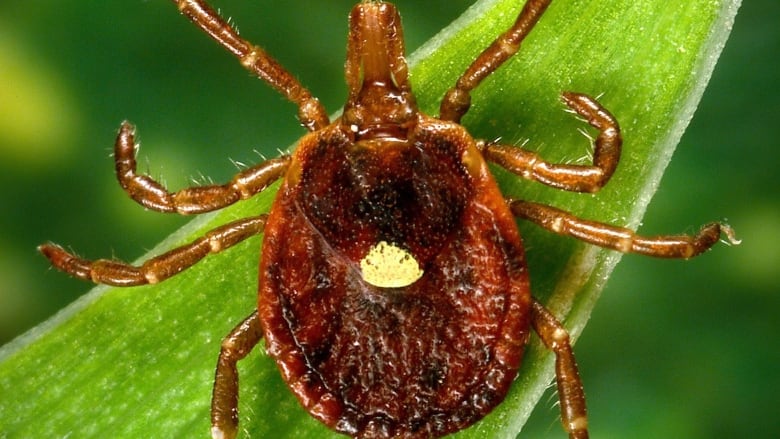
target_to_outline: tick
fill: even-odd
[[[622,141],[618,121],[593,98],[579,93],[563,92],[563,102],[596,130],[592,166],[549,163],[536,153],[514,146],[472,138],[459,122],[470,106],[470,92],[513,55],[549,5],[550,0],[527,0],[513,25],[480,54],[444,96],[438,118],[419,112],[409,82],[400,17],[392,3],[362,1],[351,10],[345,75],[349,93],[342,115],[331,121],[317,99],[261,48],[248,43],[203,0],[178,0],[179,11],[238,58],[240,63],[298,106],[298,117],[307,131],[294,152],[241,171],[225,185],[190,187],[174,193],[136,169],[134,129],[127,121],[121,125],[115,145],[115,166],[120,185],[135,201],[152,210],[190,214],[213,211],[258,194],[279,178],[283,181],[270,212],[217,227],[199,239],[135,266],[113,260],[84,260],[51,243],[39,248],[57,269],[76,277],[98,283],[127,286],[159,282],[251,236],[263,234],[257,308],[223,339],[217,365],[211,407],[212,436],[234,438],[238,424],[238,380],[236,364],[264,338],[268,355],[274,358],[288,386],[310,414],[334,430],[358,438],[434,438],[469,427],[501,403],[516,375],[532,329],[556,356],[556,377],[563,426],[571,438],[588,438],[585,400],[569,338],[562,324],[531,295],[524,251],[515,221],[520,217],[551,231],[614,250],[670,258],[688,258],[704,252],[717,242],[722,232],[733,241],[732,229],[718,223],[707,224],[695,235],[641,237],[628,229],[581,219],[551,206],[503,197],[486,164],[490,161],[524,178],[568,191],[595,192],[607,183],[618,165]]]

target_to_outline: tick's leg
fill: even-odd
[[[456,86],[447,92],[440,106],[440,119],[459,122],[461,118],[469,109],[471,100],[470,93],[476,87],[488,76],[498,68],[508,59],[518,51],[521,43],[535,25],[552,0],[528,0],[521,11],[513,26],[501,35],[477,57],[457,81]]]
[[[174,193],[168,192],[165,187],[147,175],[138,175],[136,170],[134,126],[127,122],[123,122],[115,143],[114,155],[117,179],[124,190],[137,202],[147,208],[163,212],[174,212],[182,214],[196,214],[216,210],[259,193],[285,173],[290,163],[289,156],[284,156],[269,160],[240,172],[228,183],[223,185],[213,185],[187,188]]]
[[[244,67],[265,81],[289,100],[298,105],[299,111],[298,116],[303,125],[311,131],[324,127],[330,122],[324,108],[299,81],[261,48],[253,45],[239,36],[237,31],[203,0],[174,0],[181,12],[205,32],[236,57]]]
[[[573,165],[553,164],[545,161],[535,153],[521,148],[505,145],[480,142],[480,146],[485,157],[512,172],[528,179],[537,181],[549,186],[571,191],[584,192],[596,192],[606,184],[613,174],[620,159],[622,140],[618,123],[612,115],[593,99],[585,95],[567,92],[562,95],[563,101],[574,111],[581,116],[592,126],[599,130],[599,134],[595,141],[593,156],[593,165]]]
[[[588,439],[587,422],[587,414],[584,394],[576,363],[567,332],[557,319],[542,305],[534,298],[532,306],[531,322],[533,327],[546,347],[554,352],[556,360],[555,365],[557,386],[561,411],[561,420],[565,430],[569,433],[571,439]]]
[[[102,259],[93,261],[82,259],[66,251],[56,244],[44,244],[37,248],[49,259],[54,267],[74,277],[92,282],[117,286],[131,286],[156,283],[168,278],[190,267],[208,255],[219,252],[263,231],[268,215],[262,215],[232,222],[214,229],[192,243],[176,248],[149,260],[137,267],[123,262]]]
[[[511,210],[515,216],[529,220],[546,229],[559,234],[571,236],[588,243],[626,253],[634,253],[663,258],[689,258],[699,255],[714,245],[723,233],[731,244],[739,244],[732,229],[725,224],[717,223],[706,224],[696,235],[665,235],[646,237],[635,234],[632,230],[578,218],[565,211],[545,205],[521,200],[509,200]]]
[[[231,439],[236,437],[238,421],[238,374],[236,363],[247,355],[258,343],[262,337],[262,329],[258,317],[257,311],[255,311],[231,331],[229,335],[223,339],[215,375],[215,379],[212,397],[211,413],[212,435],[213,439]]]

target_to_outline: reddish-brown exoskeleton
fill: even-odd
[[[301,139],[295,152],[242,171],[227,184],[189,188],[173,193],[147,176],[136,174],[134,127],[123,122],[114,148],[119,183],[134,200],[155,211],[193,214],[216,210],[259,193],[280,177],[284,181],[270,212],[221,226],[194,242],[151,259],[138,267],[110,260],[85,261],[50,243],[39,247],[55,267],[81,279],[121,286],[155,283],[177,274],[211,253],[218,252],[249,237],[264,232],[257,308],[223,340],[216,371],[211,413],[213,437],[234,437],[237,430],[238,379],[236,365],[263,337],[286,382],[308,412],[334,430],[356,437],[435,437],[463,429],[485,416],[503,399],[517,372],[532,327],[556,357],[556,373],[563,425],[571,438],[587,438],[587,418],[582,388],[566,330],[547,309],[531,296],[523,249],[514,218],[525,218],[551,231],[615,250],[672,258],[689,258],[711,248],[723,231],[732,239],[731,229],[714,222],[695,235],[641,237],[624,228],[583,220],[546,205],[502,197],[485,161],[491,161],[523,177],[569,191],[596,192],[610,179],[620,159],[621,135],[617,121],[590,96],[564,92],[563,102],[599,131],[591,166],[550,164],[531,151],[472,138],[458,122],[469,108],[470,91],[514,54],[551,0],[528,0],[513,26],[482,52],[444,97],[438,119],[418,112],[409,82],[400,19],[392,4],[363,0],[351,12],[346,71],[349,94],[342,116],[331,122],[318,100],[260,48],[245,41],[202,0],[178,0],[180,11],[237,57],[243,65],[298,105],[300,122],[311,132]]]

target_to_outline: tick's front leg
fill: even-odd
[[[512,27],[503,33],[477,57],[457,81],[455,86],[446,93],[440,105],[440,119],[459,122],[461,118],[469,109],[471,102],[470,92],[518,51],[522,42],[539,20],[551,2],[551,0],[527,0]]]
[[[189,244],[174,249],[148,260],[138,267],[122,262],[103,259],[91,261],[80,258],[66,251],[60,246],[53,244],[43,244],[37,248],[49,259],[54,267],[74,277],[92,282],[117,286],[133,286],[160,282],[190,267],[208,255],[219,252],[263,231],[267,215],[241,219],[214,229],[202,237]]]
[[[559,234],[573,237],[585,242],[625,253],[634,253],[663,258],[689,258],[699,255],[713,246],[723,233],[731,244],[737,244],[741,241],[736,239],[733,229],[727,225],[719,223],[706,224],[696,235],[665,235],[649,237],[639,236],[629,229],[582,219],[562,210],[542,204],[519,200],[509,200],[510,208],[515,216],[529,220],[546,229]]]
[[[246,199],[262,191],[286,172],[290,162],[289,155],[269,160],[240,172],[227,184],[203,186],[187,188],[174,193],[169,192],[165,187],[147,175],[140,175],[136,173],[135,144],[134,128],[129,122],[123,122],[115,143],[114,156],[117,177],[122,188],[137,202],[147,208],[162,212],[174,212],[182,214],[196,214],[220,209],[241,200]]]
[[[174,0],[181,12],[228,51],[239,59],[240,63],[248,70],[266,82],[289,100],[297,105],[299,109],[298,114],[299,119],[304,126],[311,131],[322,128],[329,123],[329,118],[322,104],[289,72],[261,48],[252,44],[239,36],[238,32],[211,7],[204,0]]]
[[[238,379],[237,362],[245,357],[258,343],[262,337],[262,330],[257,311],[255,311],[231,331],[229,335],[223,339],[215,375],[211,409],[212,437],[216,439],[231,439],[236,437],[238,422]]]

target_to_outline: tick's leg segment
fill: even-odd
[[[563,101],[574,111],[581,116],[592,126],[599,130],[599,134],[595,141],[592,166],[553,164],[542,160],[536,153],[512,146],[481,142],[482,151],[487,159],[496,163],[510,171],[525,178],[537,181],[549,186],[571,191],[584,192],[596,192],[606,184],[613,174],[620,159],[622,140],[618,123],[612,115],[593,99],[585,95],[567,92],[562,95]]]
[[[194,23],[226,49],[236,56],[244,67],[265,81],[289,100],[298,105],[299,109],[298,117],[304,126],[311,131],[324,127],[329,123],[329,119],[324,108],[299,81],[261,48],[253,45],[239,36],[237,31],[230,26],[222,17],[204,1],[198,0],[174,0],[180,11]]]
[[[550,206],[521,200],[509,200],[511,210],[515,216],[529,220],[546,229],[558,234],[570,236],[588,243],[626,253],[634,253],[663,258],[689,258],[699,255],[714,245],[723,233],[731,244],[739,243],[730,227],[724,224],[716,223],[706,224],[696,235],[666,235],[647,237],[636,235],[632,230],[578,218],[567,212]]]
[[[182,214],[194,214],[207,212],[219,209],[259,193],[284,174],[288,168],[290,160],[288,155],[266,161],[236,174],[230,182],[224,185],[215,185],[187,188],[174,193],[169,193],[165,187],[147,175],[138,175],[136,170],[134,126],[127,122],[123,122],[116,140],[114,154],[117,179],[124,190],[137,202],[147,208],[162,212],[174,212]]]
[[[568,333],[556,318],[542,305],[534,298],[532,306],[531,322],[533,327],[546,347],[554,352],[556,360],[555,365],[557,386],[561,410],[561,420],[564,427],[571,439],[588,439],[587,422],[587,414],[584,394],[576,363],[570,343]]]
[[[236,436],[238,421],[238,373],[236,365],[238,361],[244,358],[258,343],[262,337],[262,330],[257,312],[255,311],[231,331],[229,335],[223,339],[215,375],[211,409],[212,437],[216,439],[231,439]]]
[[[118,286],[130,286],[156,283],[177,274],[193,265],[208,255],[219,252],[263,231],[267,215],[246,218],[215,228],[202,237],[189,244],[177,248],[147,261],[138,267],[122,262],[102,259],[94,261],[82,259],[53,244],[46,244],[39,246],[39,250],[49,259],[54,267],[77,278],[97,283]]]
[[[471,100],[470,93],[477,86],[487,77],[518,51],[521,43],[541,17],[552,0],[528,0],[520,13],[513,26],[501,35],[486,49],[477,57],[457,81],[456,86],[447,92],[440,106],[440,119],[459,122],[461,118],[469,109]]]

